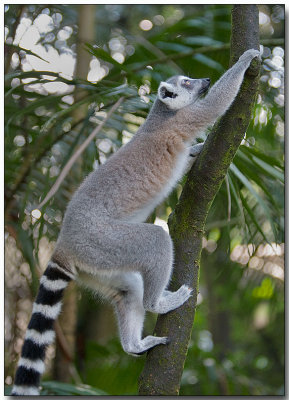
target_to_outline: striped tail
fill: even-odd
[[[45,367],[45,355],[47,346],[54,342],[55,333],[53,328],[53,324],[61,310],[61,302],[64,290],[70,281],[74,278],[73,274],[62,268],[54,262],[50,261],[47,268],[40,280],[40,285],[37,297],[33,305],[32,316],[28,326],[23,346],[21,355],[16,372],[13,389],[11,395],[39,395],[39,390],[40,378],[44,371]]]

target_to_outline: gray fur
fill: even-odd
[[[201,130],[214,123],[230,106],[238,92],[245,72],[253,58],[259,55],[259,51],[253,49],[244,53],[236,64],[222,76],[204,98],[199,95],[204,86],[208,86],[208,80],[197,79],[187,83],[193,85],[188,89],[182,86],[182,80],[190,78],[175,76],[160,84],[159,94],[145,122],[131,141],[117,152],[103,165],[87,177],[73,197],[67,209],[55,252],[55,260],[59,251],[65,255],[71,270],[81,282],[82,273],[88,274],[90,283],[98,292],[109,298],[115,306],[123,349],[130,353],[142,353],[157,344],[166,343],[166,338],[149,337],[141,339],[145,311],[165,313],[182,305],[191,296],[191,289],[185,284],[177,292],[171,293],[166,290],[171,276],[173,263],[173,245],[170,237],[162,228],[144,222],[154,207],[168,195],[193,159],[201,150],[202,144],[190,148],[189,145]],[[175,98],[161,98],[160,90],[163,86],[177,94]],[[180,169],[175,175],[174,169]]]
[[[202,148],[202,143],[192,147],[191,145],[201,131],[214,123],[229,108],[238,92],[245,72],[253,59],[260,54],[257,50],[252,49],[245,52],[234,66],[227,71],[204,97],[203,93],[208,87],[209,79],[192,79],[181,76],[175,76],[160,84],[157,98],[145,122],[131,141],[120,149],[95,171],[88,176],[76,192],[68,206],[52,260],[70,270],[79,282],[96,291],[112,302],[116,311],[122,345],[125,351],[132,354],[139,354],[158,344],[167,344],[167,338],[149,336],[142,339],[142,329],[146,311],[166,313],[182,305],[191,295],[191,289],[185,284],[177,292],[170,292],[166,289],[170,280],[173,264],[173,246],[171,238],[161,227],[144,222],[151,212],[171,191]]]

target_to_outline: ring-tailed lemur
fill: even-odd
[[[202,145],[191,146],[193,139],[209,125],[226,112],[237,95],[245,73],[253,58],[258,57],[259,51],[252,49],[245,52],[208,92],[210,79],[193,79],[183,76],[175,76],[160,83],[157,98],[145,122],[131,141],[119,150],[86,178],[69,203],[54,253],[40,281],[39,292],[34,304],[14,382],[13,395],[37,395],[40,377],[44,370],[45,349],[54,339],[53,322],[60,313],[62,293],[71,279],[76,280],[111,300],[115,308],[118,321],[121,342],[124,350],[132,354],[142,354],[154,346],[168,343],[167,337],[148,336],[141,338],[145,312],[166,313],[182,305],[191,296],[191,289],[185,284],[174,293],[166,290],[171,275],[173,262],[173,248],[171,238],[161,227],[144,222],[156,206],[169,194],[190,164],[190,156],[195,156],[201,151]]]

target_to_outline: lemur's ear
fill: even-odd
[[[158,91],[158,95],[160,99],[170,98],[174,98],[178,96],[179,95],[175,93],[175,90],[174,86],[166,82],[161,82]]]

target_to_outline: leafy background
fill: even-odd
[[[40,274],[44,269],[56,241],[67,202],[83,178],[132,137],[144,120],[154,99],[159,82],[175,74],[212,78],[213,83],[228,68],[231,7],[226,5],[11,5],[5,5],[5,259],[5,382],[9,393]],[[203,245],[199,303],[181,387],[181,395],[281,395],[284,390],[284,5],[260,5],[260,28],[263,57],[259,94],[250,126],[209,213]],[[77,307],[77,319],[70,318],[61,324],[63,331],[70,326],[72,333],[66,343],[70,356],[59,343],[49,349],[46,372],[42,390],[42,395],[137,394],[137,380],[144,363],[144,357],[133,358],[122,352],[112,311],[109,306],[100,304],[90,293],[74,288],[65,301],[66,307]],[[103,120],[104,125],[75,163],[57,192],[39,211],[35,211],[76,149]],[[182,181],[167,200],[156,209],[149,220],[166,228],[166,220],[177,201],[182,185]],[[94,24],[87,38],[84,34],[87,23],[82,18],[86,11],[90,12]],[[122,95],[124,101],[106,122],[107,112]],[[155,316],[150,314],[146,319],[145,334],[153,331]],[[88,60],[85,71],[79,67],[81,59]],[[56,364],[63,366],[61,374]],[[205,140],[205,133],[198,140]]]

